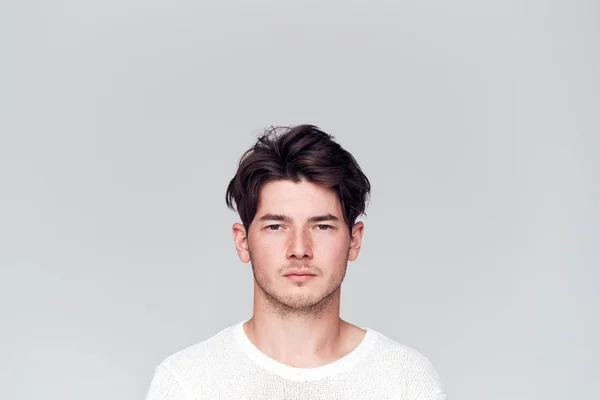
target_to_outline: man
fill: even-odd
[[[222,330],[213,336],[165,359],[157,368],[146,400],[204,399],[371,399],[446,400],[438,374],[424,356],[372,329],[358,327],[340,318],[340,288],[346,272],[347,261],[354,261],[359,254],[364,224],[355,220],[364,212],[371,185],[351,154],[334,141],[333,137],[310,125],[301,125],[293,128],[272,129],[259,138],[256,144],[243,155],[236,174],[229,184],[226,195],[227,206],[239,212],[242,223],[235,223],[232,228],[235,245],[240,261],[251,264],[254,276],[254,300],[252,317]]]

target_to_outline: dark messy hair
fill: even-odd
[[[294,182],[305,180],[336,191],[343,213],[344,220],[350,231],[358,216],[365,213],[366,203],[371,189],[370,183],[353,156],[334,141],[334,137],[322,131],[314,125],[300,125],[293,127],[273,127],[266,130],[253,146],[242,155],[237,172],[228,185],[226,193],[226,202],[228,207],[235,210],[233,203],[237,204],[237,209],[243,224],[247,231],[257,212],[260,190],[265,183],[275,180],[290,180]]]

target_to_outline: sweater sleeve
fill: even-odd
[[[446,392],[440,391],[438,391],[435,396],[432,400],[447,400]]]
[[[438,373],[429,360],[425,359],[420,365],[412,370],[411,379],[412,386],[409,390],[409,394],[408,398],[412,400],[447,400],[447,396]]]
[[[173,375],[166,367],[160,365],[156,367],[153,378],[146,396],[146,400],[184,400],[184,391],[180,384]]]

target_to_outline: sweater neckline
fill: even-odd
[[[366,331],[365,336],[356,348],[341,358],[330,363],[322,366],[310,368],[303,368],[293,367],[280,362],[268,356],[257,348],[249,339],[244,331],[243,326],[246,320],[236,323],[232,328],[232,333],[237,344],[243,352],[254,362],[270,372],[288,380],[301,381],[309,381],[321,379],[331,376],[336,375],[348,370],[362,360],[373,347],[378,337],[377,332],[369,328],[360,327]]]

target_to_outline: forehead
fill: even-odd
[[[290,180],[277,180],[268,182],[261,188],[259,201],[257,211],[257,215],[263,213],[278,213],[301,216],[306,215],[310,216],[327,213],[340,217],[342,216],[341,206],[336,192],[332,189],[326,188],[305,180],[302,180],[296,183]]]

